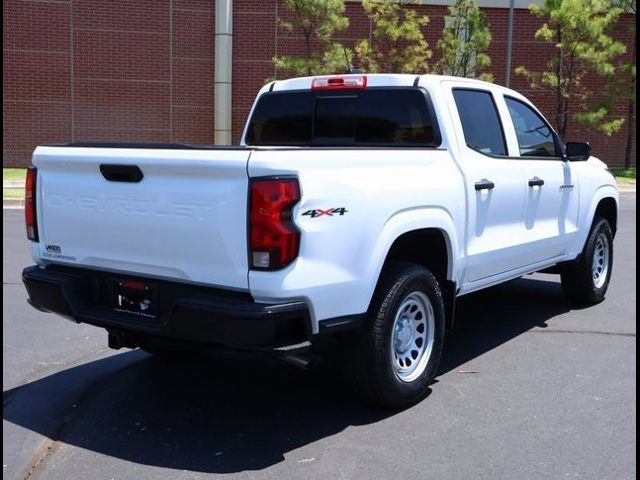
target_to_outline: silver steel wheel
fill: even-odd
[[[596,288],[600,288],[605,284],[609,270],[610,254],[609,241],[605,233],[601,233],[597,236],[592,263],[592,276],[594,285]]]
[[[397,311],[392,328],[390,356],[394,372],[401,381],[411,382],[418,378],[424,371],[431,355],[435,337],[435,317],[432,305],[427,296],[418,290],[407,295],[401,303]]]

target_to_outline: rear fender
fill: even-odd
[[[451,215],[445,209],[436,207],[408,209],[401,211],[392,216],[385,224],[371,257],[372,261],[370,269],[366,277],[368,283],[367,287],[368,297],[370,303],[389,252],[396,239],[405,234],[413,231],[425,229],[437,229],[442,233],[446,243],[447,253],[447,269],[446,280],[455,282],[458,275],[459,264],[456,260],[459,255],[459,249],[456,231]]]

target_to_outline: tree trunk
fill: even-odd
[[[625,169],[631,168],[631,155],[633,139],[633,131],[635,124],[633,121],[633,114],[635,105],[635,101],[630,100],[628,105],[627,122],[627,134],[625,150],[625,159],[624,163]]]
[[[306,47],[307,57],[308,62],[307,65],[307,76],[311,76],[312,75],[311,68],[312,48],[311,43],[311,33],[306,33],[308,32],[304,31]]]
[[[633,138],[633,131],[635,124],[633,121],[633,116],[635,104],[635,95],[636,83],[635,76],[631,76],[631,83],[627,115],[627,134],[625,150],[625,159],[624,161],[625,169],[629,169],[631,166],[631,154]],[[634,34],[633,53],[634,64],[635,64],[636,52],[636,37]]]
[[[563,59],[562,51],[558,49],[557,51],[556,78],[557,83],[556,88],[556,129],[558,134],[564,142],[564,139],[563,108],[564,101],[562,89]],[[562,40],[562,32],[559,25],[556,31],[556,39],[559,44]]]
[[[566,77],[566,86],[564,90],[563,117],[563,121],[561,139],[562,137],[564,141],[564,137],[569,130],[570,108],[570,104],[572,92],[572,88],[574,81],[573,77],[574,71],[574,65],[575,57],[573,52],[569,58],[569,63],[568,72],[563,75]]]

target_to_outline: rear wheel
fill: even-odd
[[[364,395],[367,400],[380,405],[392,407],[403,407],[413,404],[426,396],[437,369],[443,347],[445,318],[442,294],[438,282],[431,272],[422,266],[405,263],[393,263],[384,271],[369,310],[367,326],[342,350],[347,356],[344,365],[350,367],[351,379],[359,394]]]
[[[589,305],[598,303],[604,300],[612,272],[613,254],[613,236],[608,220],[596,216],[583,251],[578,260],[562,267],[561,274],[562,287],[565,294],[569,299],[577,303]]]

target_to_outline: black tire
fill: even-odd
[[[430,385],[436,374],[443,347],[445,328],[445,318],[442,292],[436,279],[430,271],[422,266],[403,262],[394,262],[386,267],[378,284],[368,312],[367,324],[360,330],[352,334],[341,350],[344,358],[342,364],[350,375],[349,381],[357,393],[370,402],[381,406],[397,408],[407,407],[421,400],[428,394]],[[426,366],[420,362],[423,369],[418,377],[409,381],[401,379],[393,359],[394,351],[392,344],[394,322],[399,309],[416,292],[422,292],[430,302],[433,312],[433,342]]]
[[[576,261],[563,265],[561,269],[561,280],[563,291],[568,299],[580,305],[591,305],[599,303],[604,300],[611,276],[613,263],[613,235],[608,221],[601,217],[595,217],[590,232],[583,250]],[[592,267],[598,241],[603,238],[607,240],[604,249],[608,250],[608,264],[604,280],[597,285],[593,275]]]

